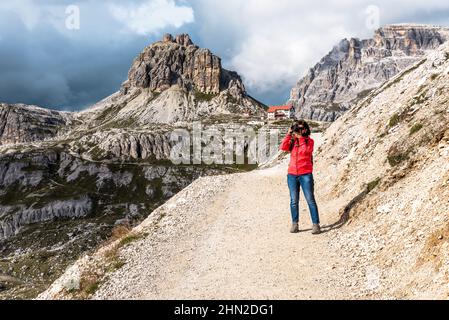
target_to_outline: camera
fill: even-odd
[[[300,133],[301,131],[301,129],[297,123],[296,123],[292,125],[291,128],[292,132],[295,133]]]

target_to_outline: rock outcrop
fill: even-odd
[[[220,92],[220,88],[226,85],[221,79],[222,71],[221,62],[220,58],[214,55],[207,49],[201,49],[193,44],[189,36],[184,34],[174,38],[170,35],[166,35],[163,40],[148,47],[144,50],[134,62],[129,72],[129,80],[122,86],[125,90],[130,86],[142,88],[148,88],[152,91],[157,92],[161,92],[177,84],[189,90],[195,89],[206,94],[216,94]]]
[[[55,137],[61,131],[65,129],[74,122],[70,113],[62,112],[41,108],[34,106],[30,106],[19,104],[12,105],[1,103],[0,106],[0,145],[7,144],[13,144],[17,143],[39,141]]]
[[[12,284],[0,283],[7,289],[0,293],[0,298],[29,298],[34,296],[52,281],[52,277],[61,273],[68,264],[109,237],[113,228],[118,225],[131,225],[144,218],[156,207],[187,186],[200,176],[220,174],[232,169],[202,166],[175,166],[168,159],[171,146],[167,135],[154,133],[119,133],[88,135],[79,139],[75,137],[73,141],[53,139],[43,142],[23,143],[16,146],[6,145],[0,155],[0,251],[2,258],[0,269],[8,275],[18,279],[28,279]],[[45,262],[38,257],[45,254]],[[40,285],[35,285],[35,279]]]
[[[141,123],[168,123],[197,120],[216,114],[239,114],[246,113],[257,116],[264,115],[264,105],[247,95],[245,88],[238,73],[222,69],[221,59],[206,49],[200,48],[193,43],[187,34],[182,34],[174,38],[170,35],[165,35],[162,41],[157,42],[147,47],[135,60],[129,72],[128,78],[123,84],[119,96],[115,98],[117,104],[123,106],[115,119],[135,119]]]
[[[131,220],[143,215],[146,210],[150,210],[155,204],[167,199],[203,174],[219,173],[219,170],[204,168],[170,166],[169,164],[152,165],[148,163],[144,166],[134,165],[122,165],[116,162],[108,163],[98,163],[82,159],[64,151],[60,150],[0,156],[0,241],[15,235],[23,228],[35,224],[54,221],[56,219],[74,219],[83,218],[87,216],[96,217],[109,213],[113,216],[117,216],[113,211],[122,212],[119,216],[126,217]],[[132,157],[132,150],[122,150],[116,157],[126,159]],[[133,190],[132,195],[127,196],[124,190]]]
[[[90,198],[86,196],[79,199],[52,202],[41,208],[36,208],[24,206],[14,207],[0,206],[0,212],[3,214],[0,217],[0,239],[6,239],[18,233],[23,226],[39,223],[52,221],[56,219],[66,218],[67,219],[81,218],[86,216],[92,212],[92,202]]]
[[[371,90],[377,87],[406,68],[423,58],[428,52],[437,48],[448,39],[449,29],[422,25],[390,25],[378,29],[372,39],[361,40],[353,38],[343,40],[302,78],[292,90],[290,99],[287,103],[295,105],[297,117],[323,121],[333,121],[354,105]]]

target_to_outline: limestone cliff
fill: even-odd
[[[36,141],[55,137],[60,132],[69,127],[74,121],[70,113],[56,111],[37,107],[18,104],[13,105],[1,103],[0,106],[0,145],[5,144],[11,144]]]
[[[325,121],[333,121],[354,105],[370,91],[419,60],[429,52],[437,48],[448,39],[449,29],[424,25],[403,24],[386,26],[377,30],[371,39],[360,40],[356,38],[344,39],[327,54],[321,61],[308,71],[307,75],[301,79],[291,91],[291,96],[288,103],[295,105],[297,117]]]

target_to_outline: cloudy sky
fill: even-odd
[[[196,44],[210,49],[222,58],[224,67],[240,73],[250,94],[268,104],[283,104],[288,98],[290,89],[300,77],[341,39],[347,37],[370,37],[378,26],[387,24],[412,22],[449,26],[449,4],[448,0],[405,1],[326,0],[322,1],[266,0],[194,0],[190,1],[174,0],[15,0],[0,0],[0,102],[33,104],[64,110],[80,110],[118,90],[120,85],[126,78],[131,62],[145,46],[161,38],[164,33],[189,33]]]

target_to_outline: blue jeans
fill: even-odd
[[[300,187],[302,187],[309,209],[311,217],[313,224],[319,224],[320,222],[318,210],[314,195],[314,181],[313,174],[299,175],[299,176],[288,174],[287,179],[288,185],[290,192],[290,206],[293,224],[299,222],[299,203]]]

